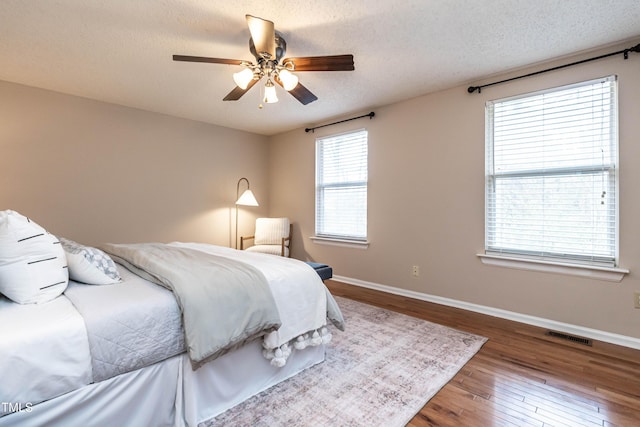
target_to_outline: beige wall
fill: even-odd
[[[270,215],[288,215],[295,223],[293,246],[293,257],[330,263],[336,275],[515,312],[632,337],[640,338],[640,310],[633,308],[633,291],[640,291],[640,199],[638,192],[640,175],[640,55],[632,53],[627,61],[620,56],[485,89],[481,94],[470,95],[463,86],[375,109],[376,116],[373,120],[363,119],[317,130],[314,134],[298,130],[271,138]],[[489,100],[605,76],[616,73],[619,78],[620,134],[620,266],[632,271],[620,284],[556,274],[484,266],[476,255],[484,250],[484,103]],[[371,246],[366,250],[314,244],[309,238],[314,232],[314,163],[315,137],[361,128],[369,129],[369,197],[368,232]],[[411,273],[412,265],[419,265],[421,273],[416,279]],[[628,47],[635,43],[628,43],[603,51],[608,52]]]
[[[208,242],[226,246],[232,245],[235,226],[234,205],[238,178],[246,176],[262,206],[240,210],[240,234],[252,233],[255,216],[268,212],[268,139],[263,136],[42,90],[0,81],[0,209],[12,209],[27,215],[53,233],[88,244],[109,242],[171,241],[175,240]]]

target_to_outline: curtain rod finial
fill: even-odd
[[[470,94],[475,92],[477,89],[478,93],[481,93],[481,87],[479,86],[469,86],[467,90]]]
[[[623,53],[624,54],[624,58],[625,60],[628,59],[629,53],[630,52],[635,52],[640,53],[640,44],[637,44],[637,45],[628,49],[625,49]]]

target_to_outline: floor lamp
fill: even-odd
[[[239,248],[238,247],[238,206],[259,206],[258,202],[253,194],[250,189],[250,185],[248,179],[244,177],[239,179],[237,184],[236,199],[235,205],[236,205],[235,232],[235,249]],[[247,188],[240,197],[240,184],[243,180],[246,181]]]

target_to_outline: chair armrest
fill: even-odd
[[[286,237],[282,238],[281,245],[281,256],[285,257],[285,248],[289,248],[288,258],[289,257],[291,256],[290,244],[291,236]]]
[[[291,250],[290,245],[291,237],[293,229],[293,225],[291,222],[289,225],[289,233],[287,237],[282,238],[281,245],[281,256],[285,257],[285,247],[289,249],[288,253],[288,257],[291,257]]]
[[[244,250],[244,241],[247,240],[251,240],[255,238],[255,236],[253,235],[249,236],[241,236],[240,239],[240,250]]]

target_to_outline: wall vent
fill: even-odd
[[[545,335],[566,340],[580,344],[590,346],[593,344],[591,339],[575,336],[560,332],[548,330]]]

